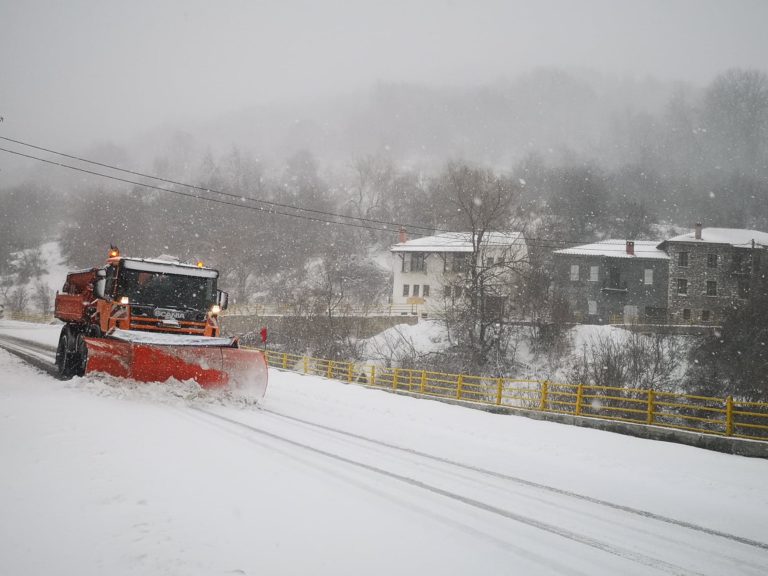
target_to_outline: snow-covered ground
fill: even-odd
[[[586,348],[590,357],[589,349],[595,342],[613,340],[623,343],[634,334],[620,325],[575,325],[567,330],[565,337],[567,344],[556,356],[543,353],[536,354],[531,349],[530,328],[526,326],[509,326],[513,333],[510,339],[508,358],[514,358],[514,363],[508,363],[506,375],[520,378],[543,379],[564,382],[569,378],[569,370],[573,362],[584,354]],[[362,354],[368,364],[396,366],[405,359],[419,363],[419,357],[446,350],[451,345],[444,323],[434,319],[420,319],[417,324],[399,324],[363,341]],[[693,336],[674,336],[680,344],[680,350],[687,350],[695,338]],[[685,355],[679,357],[679,380],[683,376],[687,367]]]
[[[4,335],[44,344],[51,347],[55,347],[58,343],[59,337],[63,324],[57,320],[49,324],[32,323],[28,322],[5,320],[0,320],[0,338]]]
[[[139,385],[96,377],[56,381],[0,349],[0,574],[156,575],[269,574],[764,574],[768,572],[768,462],[519,417],[496,415],[272,369],[268,393],[260,407],[214,395],[202,395],[191,385]],[[38,328],[0,321],[0,333],[55,344],[56,326]]]

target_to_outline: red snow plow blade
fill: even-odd
[[[142,382],[164,382],[171,378],[178,380],[193,380],[202,387],[208,389],[227,389],[259,400],[264,396],[267,385],[267,364],[261,351],[233,347],[231,338],[207,338],[160,334],[139,333],[134,331],[116,331],[111,336],[102,338],[85,338],[87,349],[87,361],[85,373],[101,372]]]

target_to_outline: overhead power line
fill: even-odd
[[[433,227],[407,223],[398,223],[370,218],[362,217],[303,207],[227,192],[215,189],[173,180],[92,160],[6,137],[0,136],[0,139],[20,145],[97,166],[120,172],[200,191],[206,193],[210,193],[240,200],[245,200],[279,208],[311,213],[330,217],[341,218],[375,224],[380,224],[397,228],[401,226],[410,229],[417,229],[433,231]],[[61,165],[68,168],[75,169],[71,166]],[[103,174],[96,174],[105,177],[110,177]]]
[[[233,206],[267,214],[291,217],[329,225],[339,225],[382,232],[395,233],[402,227],[415,236],[425,236],[429,234],[412,233],[414,229],[427,231],[431,234],[436,233],[458,233],[454,231],[410,223],[400,223],[307,208],[222,191],[182,182],[115,166],[3,136],[0,136],[1,140],[118,172],[186,188],[203,193],[219,195],[236,201],[217,199],[205,195],[186,192],[137,181],[21,152],[0,147],[0,151],[63,168],[111,180],[194,199],[222,205]],[[504,246],[512,244],[522,244],[550,249],[566,246],[576,246],[580,244],[593,244],[595,241],[533,238],[529,237],[502,242],[489,242],[484,244]],[[603,241],[603,245],[623,245],[625,241]],[[582,248],[583,251],[602,252],[597,248]],[[253,202],[262,206],[249,205],[245,202]],[[309,216],[300,212],[318,215]],[[285,212],[286,208],[296,212]],[[330,220],[319,216],[334,218]]]
[[[238,207],[268,214],[294,217],[306,220],[327,224],[337,224],[379,231],[390,232],[395,231],[389,228],[368,226],[351,222],[339,222],[298,214],[293,214],[279,211],[275,209],[255,206],[198,195],[139,182],[86,169],[42,158],[16,151],[10,150],[0,147],[0,151],[39,161],[52,165],[65,168],[84,173],[168,193],[213,203]]]

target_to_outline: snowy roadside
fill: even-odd
[[[58,321],[51,324],[40,324],[9,320],[0,320],[0,335],[5,335],[46,345],[54,348],[57,346],[61,328],[64,325]]]
[[[0,350],[0,460],[3,464],[0,573],[81,573],[205,574],[241,570],[246,573],[379,573],[406,569],[405,558],[392,559],[373,570],[366,559],[380,554],[394,534],[422,545],[421,553],[408,547],[408,559],[417,565],[452,541],[457,551],[467,546],[451,529],[411,517],[402,507],[353,486],[367,486],[371,479],[321,463],[307,467],[307,456],[248,441],[200,422],[190,408],[200,404],[261,424],[269,413],[214,397],[199,397],[193,387],[144,386],[89,377],[62,383],[40,374]],[[402,397],[318,378],[273,370],[264,406],[266,410],[562,489],[657,513],[761,541],[768,541],[767,498],[764,488],[768,462],[550,423],[478,412],[435,402]],[[485,572],[509,556],[471,539],[471,555],[486,554]],[[456,552],[439,563],[444,573],[461,574],[471,569],[468,558]],[[396,500],[408,502],[419,495],[395,488]],[[335,557],[337,571],[315,562]]]

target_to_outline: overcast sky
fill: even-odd
[[[50,145],[83,144],[94,139],[119,140],[168,120],[204,119],[251,105],[284,99],[301,100],[363,90],[378,81],[456,84],[495,81],[541,66],[591,68],[604,73],[686,80],[705,85],[717,72],[733,66],[766,69],[768,1],[760,0],[499,0],[356,0],[86,1],[0,0],[0,134]]]

